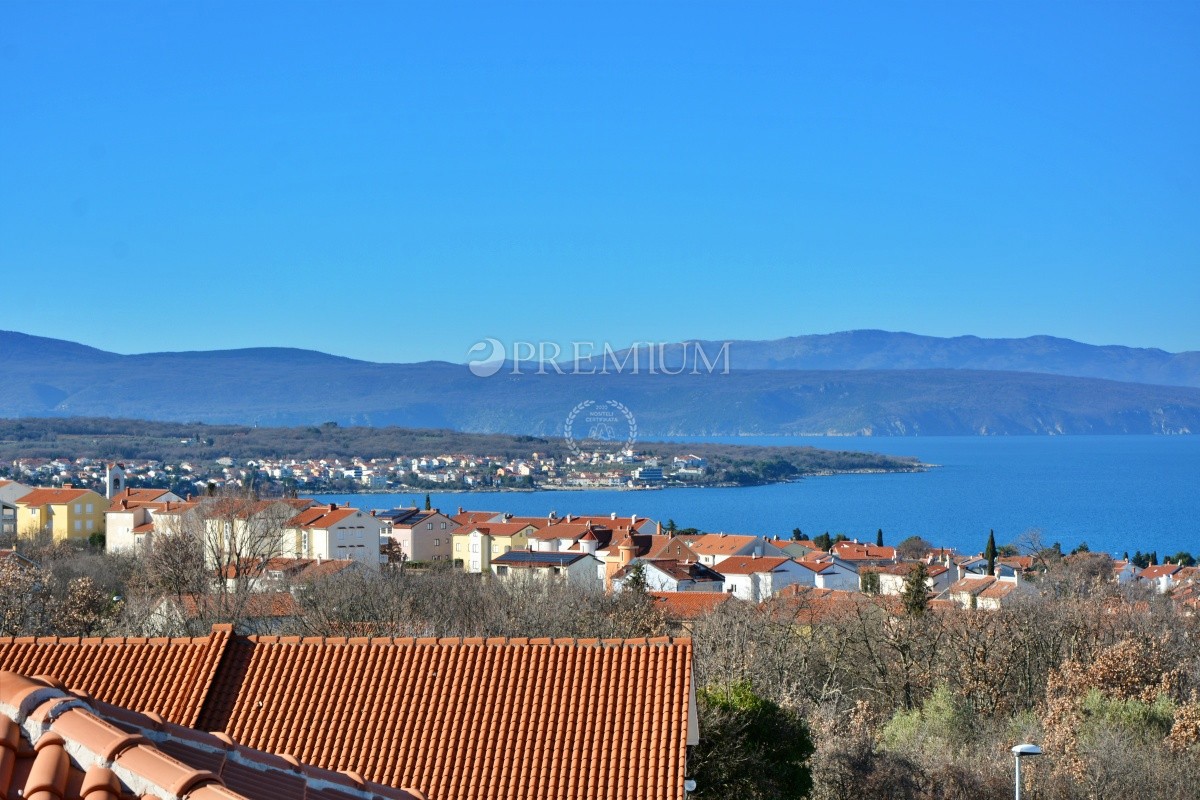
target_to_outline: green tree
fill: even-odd
[[[987,560],[987,575],[995,575],[995,566],[997,555],[997,549],[994,534],[994,530],[989,530],[989,535],[984,553],[984,555]]]
[[[674,534],[676,533],[678,529],[677,524],[674,519],[669,519],[666,525],[666,529],[669,533]]]
[[[901,597],[906,613],[911,616],[918,617],[924,614],[928,608],[929,599],[927,582],[929,575],[924,562],[917,561],[914,565],[906,578]]]
[[[784,800],[805,798],[811,789],[812,781],[809,759],[814,749],[807,727],[798,711],[784,708],[756,694],[746,681],[727,687],[705,687],[697,695],[701,739],[692,761],[691,777],[696,781],[697,789],[693,796],[698,800],[725,800],[729,798],[745,798],[749,800]]]
[[[1190,567],[1195,566],[1196,562],[1195,558],[1188,551],[1181,551],[1167,559],[1172,563],[1185,567]]]
[[[432,509],[431,502],[431,496],[427,493],[424,500],[424,509],[428,511]]]
[[[639,561],[636,561],[629,566],[627,575],[622,583],[623,591],[644,596],[648,589],[644,564]]]
[[[804,536],[802,531],[799,527],[795,527],[792,531],[791,537],[793,541],[799,541],[803,540]]]
[[[880,577],[878,571],[874,570],[864,569],[861,574],[860,579],[860,589],[864,594],[873,595],[879,594],[880,590]]]
[[[884,538],[882,529],[881,528],[877,530],[876,541],[876,547],[883,547],[884,543]]]
[[[832,540],[828,532],[825,532],[813,538],[813,541],[819,550],[824,551],[829,551],[832,546]]]

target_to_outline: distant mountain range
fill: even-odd
[[[877,370],[956,369],[1042,373],[1148,384],[1200,387],[1200,352],[1170,353],[1159,349],[1091,345],[1052,336],[1036,336],[1018,339],[985,339],[973,336],[944,338],[874,330],[800,336],[768,341],[733,341],[729,348],[729,366],[736,370]],[[688,348],[699,346],[712,362],[725,343],[707,340],[694,340],[657,349],[654,356],[665,359],[668,368],[675,368],[689,357]]]
[[[1091,346],[1045,336],[1019,340],[945,339],[879,332],[856,332],[764,342],[735,342],[730,349],[730,373],[567,375],[500,372],[487,378],[476,377],[465,366],[441,362],[378,364],[302,350],[278,348],[122,355],[63,341],[0,331],[0,417],[91,416],[266,425],[344,424],[447,428],[471,432],[562,435],[567,417],[583,402],[617,400],[635,416],[639,438],[674,435],[807,434],[934,435],[981,434],[1200,433],[1199,354]],[[1132,376],[1189,385],[1169,386],[1101,379]]]

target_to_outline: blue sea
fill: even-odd
[[[889,545],[916,534],[938,545],[974,552],[981,551],[992,528],[999,543],[1011,542],[1035,528],[1047,545],[1058,541],[1066,551],[1085,541],[1091,550],[1116,554],[1156,551],[1160,557],[1186,549],[1200,556],[1200,436],[1017,436],[1011,437],[749,437],[692,439],[700,450],[704,441],[775,446],[809,445],[826,449],[861,450],[916,457],[938,467],[916,474],[845,475],[809,478],[794,483],[742,488],[667,489],[654,491],[601,490],[431,494],[433,505],[451,513],[461,507],[534,515],[560,513],[637,515],[705,530],[787,536],[798,526],[807,537],[829,531],[872,542],[881,527]],[[377,509],[423,501],[423,494],[324,496],[320,499]]]

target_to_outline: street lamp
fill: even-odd
[[[1027,743],[1014,746],[1010,749],[1014,755],[1015,761],[1015,800],[1021,800],[1021,758],[1026,757],[1040,756],[1043,752],[1039,746]]]

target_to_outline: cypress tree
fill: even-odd
[[[997,549],[994,536],[994,530],[989,530],[989,535],[984,554],[987,561],[987,575],[994,575],[997,554]]]
[[[902,602],[907,614],[911,616],[922,616],[928,608],[928,588],[927,584],[928,572],[924,562],[917,562],[913,567],[906,578],[902,595]]]
[[[882,547],[884,543],[883,533],[882,529],[878,529],[876,539],[876,547]]]

